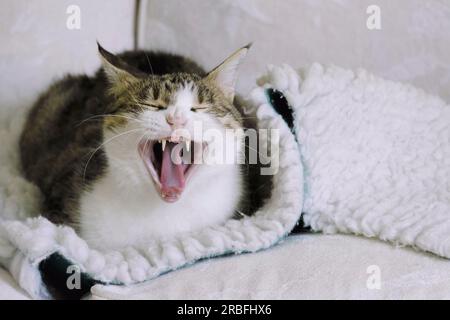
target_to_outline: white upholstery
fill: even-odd
[[[1,74],[0,97],[0,119],[2,120],[2,110],[26,106],[33,102],[39,92],[45,89],[52,80],[56,79],[69,72],[78,73],[87,72],[91,73],[101,65],[97,53],[96,40],[100,41],[104,47],[114,51],[133,48],[133,29],[134,1],[108,0],[106,4],[98,1],[80,0],[75,1],[65,0],[55,0],[35,1],[17,0],[0,3],[0,38],[2,42],[0,49],[0,68]],[[66,21],[69,16],[66,12],[67,8],[74,4],[79,5],[81,16],[80,29],[69,30],[66,25]]]
[[[263,252],[208,260],[178,271],[170,273],[147,283],[130,288],[97,286],[93,288],[93,299],[449,299],[450,264],[447,260],[408,248],[401,248],[379,241],[351,236],[311,234],[293,236],[287,239],[284,243]],[[381,281],[379,290],[372,284],[377,278]],[[379,271],[379,277],[374,273]]]

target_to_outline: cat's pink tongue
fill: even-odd
[[[176,148],[174,155],[181,150],[176,149],[177,144],[168,142],[162,156],[161,172],[160,176],[161,190],[162,197],[165,201],[170,202],[176,202],[183,191],[185,186],[185,172],[187,165],[182,163],[176,164],[172,161],[171,156],[173,149]]]

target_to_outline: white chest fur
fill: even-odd
[[[219,167],[204,167],[186,189],[182,197],[176,203],[168,203],[161,200],[150,180],[146,177],[142,177],[142,183],[134,183],[125,187],[119,180],[123,181],[123,177],[118,177],[110,170],[99,180],[94,184],[92,190],[83,194],[80,205],[80,228],[81,236],[91,245],[97,248],[119,248],[129,245],[134,245],[153,237],[170,237],[180,233],[201,229],[206,226],[222,223],[233,215],[241,195],[242,185],[240,170],[238,165],[223,165]]]

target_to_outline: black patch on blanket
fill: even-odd
[[[301,215],[297,223],[290,233],[290,235],[302,233],[306,233],[311,231],[311,229],[309,226],[305,226],[303,219],[303,215]]]
[[[54,299],[75,300],[80,299],[89,294],[92,286],[96,284],[103,284],[103,283],[94,279],[84,272],[77,272],[78,267],[59,253],[53,253],[39,264],[39,269],[43,282],[46,286],[48,291]]]
[[[282,117],[292,131],[294,131],[294,121],[293,110],[283,93],[273,88],[268,88],[266,92],[270,102],[273,107]]]
[[[266,89],[266,91],[269,101],[273,108],[281,115],[283,119],[294,134],[295,136],[294,125],[294,119],[293,110],[283,93],[273,88]],[[304,224],[303,217],[301,216],[295,227],[293,229],[290,234],[295,234],[308,232],[312,229]]]

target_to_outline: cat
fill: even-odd
[[[251,214],[261,207],[270,195],[272,178],[260,176],[257,165],[236,162],[231,164],[213,163],[213,150],[225,146],[232,150],[234,159],[246,159],[248,144],[241,131],[256,128],[253,118],[244,116],[242,100],[234,96],[238,67],[251,46],[242,47],[208,73],[195,62],[185,57],[168,53],[148,51],[129,51],[116,56],[98,45],[102,66],[93,77],[69,75],[52,85],[37,101],[30,111],[20,139],[21,162],[25,177],[38,186],[43,195],[42,214],[52,222],[71,226],[92,246],[99,249],[116,249],[139,244],[152,237],[158,238],[169,237],[222,223],[229,219]],[[211,129],[222,134],[231,130],[232,135],[220,143],[192,135],[196,124],[201,125],[201,134]]]

